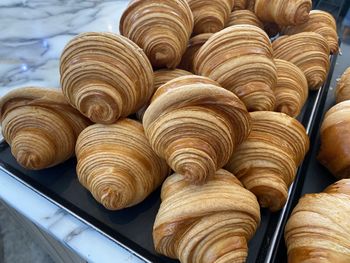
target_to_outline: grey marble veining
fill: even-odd
[[[0,0],[0,97],[15,88],[32,85],[46,87],[59,88],[59,57],[66,43],[76,35],[82,32],[94,31],[118,33],[119,19],[128,4],[128,0],[9,0]],[[19,182],[0,169],[0,199],[1,199],[55,238],[77,253],[84,259],[90,262],[110,262],[111,258],[117,259],[121,262],[139,263],[143,261],[116,243],[99,233],[91,227],[80,221]],[[0,132],[0,142],[2,137]]]
[[[126,8],[128,1],[115,0],[111,1],[93,0],[52,0],[48,1],[40,0],[1,0],[0,6],[0,96],[17,87],[34,85],[57,88],[59,87],[59,57],[66,43],[76,35],[82,32],[93,31],[105,31],[118,33],[119,21],[122,11]]]

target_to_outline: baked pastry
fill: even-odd
[[[34,170],[38,170],[54,166],[65,161],[74,155],[74,151],[76,140],[80,132],[91,123],[88,120],[68,104],[60,90],[46,88],[32,87],[25,87],[11,91],[0,99],[0,124],[4,138],[11,148],[11,152],[21,166],[27,169]]]
[[[274,90],[277,79],[277,71],[273,59],[273,53],[270,40],[264,31],[256,26],[246,25],[235,25],[227,28],[213,35],[199,50],[194,60],[194,70],[196,74],[208,77],[218,82],[222,87],[235,93],[245,104],[249,111],[266,110],[274,110],[275,102]]]
[[[76,148],[76,154],[78,162],[76,170],[79,181],[83,186],[91,192],[94,198],[106,208],[110,210],[117,210],[132,206],[141,202],[162,183],[169,171],[165,161],[159,158],[152,150],[144,133],[143,127],[139,122],[129,119],[122,119],[113,124],[109,125],[97,124],[92,125],[85,129],[80,135],[77,141]]]
[[[63,93],[70,104],[91,120],[96,123],[110,124],[122,117],[126,117],[139,109],[149,100],[153,93],[153,72],[152,67],[143,51],[135,44],[125,37],[109,33],[95,33],[92,32],[80,34],[68,43],[62,53],[60,62],[61,84]]]
[[[193,35],[196,35],[204,33],[214,33],[219,31],[224,28],[230,14],[232,10],[234,2],[233,0],[187,0],[188,3],[193,13],[194,21]]]
[[[346,70],[341,77],[337,84],[336,91],[335,96],[336,94],[336,103],[339,103],[346,100],[350,100],[350,67],[346,69]]]
[[[278,76],[275,92],[276,100],[275,111],[284,113],[292,117],[297,117],[300,113],[307,99],[308,95],[308,87],[306,78],[303,72],[296,66],[292,63],[279,59],[275,59]]]
[[[120,33],[130,39],[143,49],[150,61],[153,67],[158,68],[168,68],[172,69],[177,67],[181,60],[181,58],[186,49],[188,41],[192,33],[194,22],[191,10],[186,0],[132,0],[123,14],[120,21]]]
[[[319,10],[312,10],[310,13],[310,18],[306,23],[295,26],[290,26],[283,28],[282,33],[289,35],[294,34],[302,32],[313,32],[318,33],[324,37],[327,41],[330,48],[330,53],[337,53],[339,49],[338,40],[337,29],[336,22],[332,15],[327,12]]]
[[[350,143],[350,138],[349,134],[350,130],[350,100],[347,100],[340,103],[331,108],[326,114],[323,121],[320,131],[321,137],[321,145],[318,159],[333,175],[339,179],[342,178],[350,178],[350,155],[349,151]]]
[[[250,113],[252,120],[252,130],[247,140],[237,147],[225,168],[235,174],[245,187],[256,195],[261,206],[267,207],[272,211],[279,211],[284,205],[288,196],[288,189],[295,177],[297,168],[300,164],[309,148],[309,139],[303,126],[296,120],[283,113],[261,111]]]
[[[193,74],[189,72],[184,70],[178,69],[172,69],[174,70],[168,69],[160,69],[162,70],[158,70],[154,71],[154,89],[155,91],[161,86],[169,81],[178,77],[189,75]],[[141,121],[146,110],[150,103],[150,101],[140,109],[136,114],[137,118]]]
[[[295,25],[302,24],[308,21],[310,11],[312,7],[312,0],[255,0],[255,12],[259,19],[264,22],[273,22],[277,24],[282,26]]]
[[[230,14],[226,27],[235,25],[246,24],[256,26],[262,29],[263,29],[263,24],[257,17],[254,12],[253,12],[249,10],[236,10]]]
[[[287,223],[285,230],[285,238],[288,250],[288,263],[330,262],[345,263],[350,262],[350,241],[349,237],[350,229],[348,218],[350,213],[350,179],[343,179],[330,186],[321,193],[317,194],[308,194],[300,199]]]
[[[193,64],[194,58],[197,54],[199,50],[204,44],[213,34],[211,33],[202,33],[204,34],[197,35],[191,38],[189,41],[187,49],[182,58],[179,68],[195,73],[194,71]]]
[[[153,231],[153,237],[155,249],[159,253],[178,260],[182,263],[241,262],[245,262],[248,250],[248,242],[254,234],[260,222],[260,214],[259,205],[254,195],[243,187],[234,175],[224,170],[218,170],[215,175],[208,178],[208,182],[202,186],[193,185],[186,181],[184,176],[177,174],[171,176],[163,183],[161,197],[162,202],[155,220]]]
[[[330,66],[330,61],[329,56],[330,50],[326,39],[318,33],[310,32],[304,32],[293,35],[280,37],[272,43],[275,58],[285,60],[293,63],[301,69],[307,78],[309,89],[314,90],[319,89],[326,79]]]
[[[214,175],[216,171],[225,165],[236,146],[246,139],[250,130],[250,120],[249,115],[243,103],[232,93],[222,88],[214,81],[208,78],[197,76],[184,76],[168,82],[159,88],[154,95],[151,102],[144,115],[143,120],[146,135],[153,149],[160,157],[165,159],[170,167],[177,173],[184,175],[186,179],[196,184],[203,184],[208,177]]]

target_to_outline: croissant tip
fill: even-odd
[[[22,167],[33,170],[37,170],[42,169],[41,165],[37,165],[42,163],[41,160],[40,156],[37,153],[26,150],[19,150],[13,155],[16,156],[17,161]]]

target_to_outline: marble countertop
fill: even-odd
[[[0,97],[9,91],[18,87],[35,85],[46,87],[59,88],[59,57],[66,43],[78,33],[89,31],[101,31],[118,32],[118,25],[121,14],[128,4],[128,0],[115,0],[111,1],[101,0],[52,0],[48,1],[36,0],[0,0]],[[144,261],[82,222],[12,177],[0,170],[0,198],[12,207],[74,251],[87,261],[92,262],[110,262],[111,258],[118,259],[118,262],[138,263]]]

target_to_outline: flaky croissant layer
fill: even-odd
[[[324,192],[317,194],[308,194],[301,198],[294,209],[285,229],[285,239],[288,250],[288,263],[312,263],[316,262],[329,263],[343,263],[350,262],[350,242],[349,238],[350,232],[349,216],[350,212],[350,179],[343,179],[327,188]]]
[[[219,169],[225,165],[235,147],[245,140],[250,130],[250,120],[249,115],[243,103],[232,93],[222,88],[214,81],[208,78],[196,76],[184,76],[168,82],[159,88],[154,95],[151,102],[144,115],[143,120],[146,135],[153,149],[160,157],[165,159],[171,168],[178,173],[183,174],[188,180],[198,184],[206,182],[206,178],[214,174]]]
[[[273,60],[273,53],[270,40],[263,30],[255,26],[245,24],[231,26],[211,36],[199,50],[194,59],[194,70],[196,74],[208,77],[218,82],[222,87],[235,93],[245,104],[249,111],[256,111],[273,110],[275,105],[275,96],[273,92],[277,79],[277,74],[276,67]]]
[[[213,263],[245,262],[248,250],[248,242],[254,234],[260,222],[260,212],[258,203],[254,195],[243,187],[234,175],[224,170],[218,170],[215,175],[208,178],[207,183],[202,186],[190,184],[183,175],[175,174],[171,176],[163,183],[161,197],[162,202],[153,227],[153,238],[156,251],[169,257],[178,259],[183,263]]]
[[[337,84],[336,91],[336,102],[339,103],[343,101],[350,100],[350,67],[345,70]]]
[[[60,61],[60,69],[62,90],[69,103],[87,117],[96,123],[110,124],[122,117],[126,117],[135,112],[140,108],[149,100],[153,93],[153,72],[151,64],[142,50],[134,43],[128,39],[122,36],[110,33],[89,32],[81,34],[72,39],[66,46],[62,53]]]
[[[2,133],[5,139],[11,147],[11,151],[19,164],[27,169],[36,170],[48,168],[63,162],[74,155],[74,149],[76,140],[79,134],[90,122],[85,118],[76,110],[69,105],[60,91],[52,89],[35,87],[26,87],[11,91],[0,99],[0,124],[2,127]]]
[[[189,6],[186,0],[132,0],[123,14],[120,21],[120,33],[124,36],[130,39],[143,49],[150,61],[153,67],[158,68],[167,68],[174,69],[180,62],[182,56],[186,49],[187,43],[192,33],[194,24],[193,15]]]
[[[76,170],[80,183],[91,192],[96,200],[108,209],[113,210],[118,210],[123,208],[132,206],[141,202],[162,183],[169,171],[165,161],[160,159],[152,150],[145,136],[142,125],[136,121],[129,119],[122,119],[111,125],[96,124],[88,127],[81,133],[77,141],[76,148],[76,154],[78,162]]]
[[[288,189],[294,178],[297,169],[309,148],[309,139],[303,126],[296,120],[283,113],[271,112],[254,112],[250,114],[252,118],[252,130],[246,141],[245,141],[236,149],[225,167],[227,170],[235,174],[248,190],[252,191],[257,197],[262,207],[267,207],[272,211],[277,211],[281,209],[287,200],[288,194]]]
[[[350,99],[337,104],[328,111],[325,116],[320,130],[321,138],[321,145],[319,154],[317,158],[324,166],[326,166],[331,173],[338,178],[350,178],[350,156],[349,152],[350,142]]]

